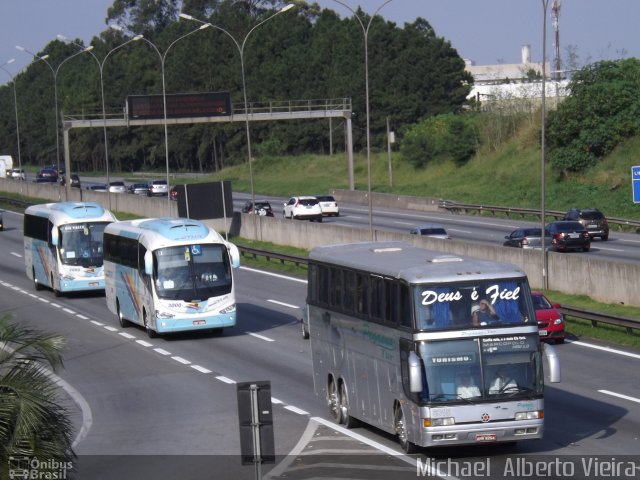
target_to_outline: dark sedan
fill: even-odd
[[[505,241],[502,246],[514,247],[526,249],[541,248],[542,243],[541,232],[541,228],[518,228],[505,237]],[[549,245],[549,232],[546,232],[546,244]]]
[[[546,227],[551,236],[551,243],[557,251],[580,250],[585,252],[589,251],[591,238],[587,230],[580,222],[574,221],[566,221],[560,220],[550,223]]]

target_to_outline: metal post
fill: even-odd
[[[261,480],[261,461],[262,463],[261,454],[260,429],[258,402],[258,387],[255,383],[250,386],[251,412],[251,421],[253,440],[254,462],[255,476],[256,480]]]
[[[544,291],[548,288],[547,267],[547,263],[548,259],[547,254],[545,228],[545,136],[546,114],[546,46],[546,19],[548,0],[542,0],[543,12],[543,21],[542,78],[542,91],[541,114],[541,220],[541,235],[542,241],[541,256],[541,268],[542,282],[541,287]]]

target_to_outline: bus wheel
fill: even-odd
[[[330,411],[332,417],[336,423],[342,423],[341,418],[341,411],[339,403],[339,397],[337,387],[334,379],[330,380],[327,394],[328,398],[327,397],[328,404]]]
[[[59,297],[61,296],[61,292],[60,291],[55,289],[54,280],[52,273],[50,278],[51,280],[51,287],[54,293],[55,297]]]
[[[42,286],[38,281],[35,273],[35,269],[32,269],[33,278],[34,282],[34,287],[36,291],[38,291],[42,290],[43,287]]]
[[[415,453],[417,449],[415,444],[408,440],[408,431],[401,406],[398,405],[396,410],[395,419],[395,426],[396,432],[398,436],[399,442],[403,450],[408,454]]]
[[[126,328],[130,325],[128,320],[125,319],[120,309],[119,300],[116,300],[116,304],[117,314],[118,320],[121,327],[122,328]]]
[[[341,419],[341,423],[347,428],[354,428],[357,424],[357,420],[349,415],[349,407],[348,402],[347,391],[344,381],[340,386],[340,395],[339,400],[340,402],[339,406]]]
[[[148,324],[146,311],[143,311],[143,322],[146,329],[147,334],[149,338],[157,338],[158,335],[157,332],[152,329],[151,328]]]

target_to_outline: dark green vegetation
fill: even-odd
[[[360,23],[353,17],[341,18],[333,11],[304,2],[257,27],[247,39],[248,33],[287,3],[281,0],[158,0],[115,0],[107,15],[107,23],[123,26],[123,33],[109,28],[91,41],[94,50],[74,56],[83,48],[76,42],[52,41],[37,52],[55,69],[62,64],[57,76],[58,110],[64,115],[92,115],[94,120],[102,119],[100,69],[101,62],[107,118],[122,117],[127,95],[163,94],[161,61],[154,45],[165,58],[166,93],[229,91],[235,112],[244,110],[239,47],[245,39],[244,58],[247,97],[252,110],[274,103],[286,107],[287,102],[333,99],[351,99],[354,115],[354,144],[360,149],[366,142],[364,41]],[[383,143],[387,118],[396,131],[426,116],[460,111],[473,79],[464,69],[464,63],[450,43],[437,35],[428,22],[422,18],[401,28],[377,15],[371,24],[368,45],[371,127],[373,142]],[[23,165],[41,165],[56,163],[56,131],[53,74],[44,61],[34,61],[16,80]],[[246,160],[246,134],[243,122],[169,126],[170,171],[211,172]],[[335,120],[330,128],[328,120],[299,120],[255,123],[250,127],[256,158],[273,155],[327,154],[331,127],[334,139],[343,138],[344,122]],[[159,170],[165,167],[164,128],[159,126],[108,129],[109,170],[124,172]],[[72,170],[81,172],[105,170],[103,128],[72,129],[70,141]],[[17,154],[12,84],[0,87],[0,144],[4,153]],[[200,27],[200,23],[178,18],[180,5],[183,12],[221,28],[207,28],[182,38]],[[136,34],[144,34],[144,38],[121,46]],[[367,13],[359,11],[360,17],[368,23]]]
[[[72,428],[68,412],[60,400],[58,386],[48,372],[48,368],[56,369],[62,365],[61,351],[64,344],[62,337],[33,330],[10,322],[9,316],[5,315],[0,318],[0,364],[0,466],[0,478],[4,479],[10,456],[37,458],[42,462],[67,462],[71,460]]]

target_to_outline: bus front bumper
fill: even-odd
[[[158,333],[167,333],[187,331],[219,329],[236,326],[236,312],[232,313],[208,317],[202,316],[191,316],[187,317],[166,319],[167,318],[156,318],[156,329]]]
[[[422,429],[421,434],[422,438],[420,443],[423,447],[472,444],[480,444],[510,442],[543,438],[543,420],[539,420],[513,421],[494,423],[463,424],[447,427],[431,427]]]

